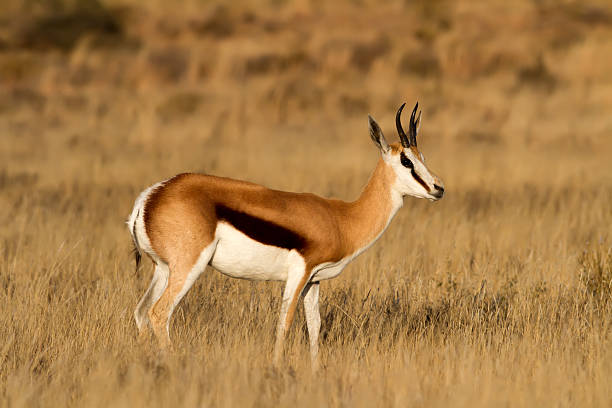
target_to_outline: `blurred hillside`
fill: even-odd
[[[58,155],[72,155],[62,161],[62,172],[52,174],[56,181],[76,172],[91,180],[94,164],[110,173],[121,158],[149,162],[171,150],[181,157],[180,165],[159,170],[160,176],[184,169],[252,174],[257,182],[267,178],[249,163],[233,172],[219,163],[225,149],[245,148],[288,155],[298,147],[332,160],[339,142],[350,155],[368,148],[365,120],[367,112],[378,118],[390,139],[396,137],[391,121],[399,103],[420,101],[424,109],[424,143],[435,156],[436,149],[483,149],[497,153],[519,145],[533,152],[608,152],[612,118],[612,9],[606,1],[555,1],[535,0],[475,2],[469,1],[343,1],[330,3],[313,1],[238,1],[227,5],[209,1],[143,2],[128,0],[5,0],[0,7],[0,130],[8,165],[56,166]]]

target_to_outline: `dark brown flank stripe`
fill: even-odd
[[[306,245],[306,240],[296,233],[280,226],[276,224],[230,208],[218,203],[215,207],[217,218],[221,221],[225,221],[254,240],[266,245],[270,245],[291,250],[295,249],[302,253]]]
[[[411,173],[415,180],[425,188],[428,193],[430,192],[430,188],[429,187],[420,177],[415,171],[414,169],[411,169]]]

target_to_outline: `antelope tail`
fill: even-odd
[[[131,218],[128,223],[130,227],[130,231],[133,241],[134,246],[132,250],[135,260],[135,271],[138,272],[142,256],[141,254],[141,250],[138,239],[136,229],[136,224],[141,209],[138,209],[135,217]]]

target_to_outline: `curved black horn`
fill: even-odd
[[[401,144],[402,146],[406,148],[410,147],[410,142],[402,127],[401,122],[401,113],[406,103],[403,103],[398,110],[396,116],[396,127],[400,138]]]
[[[420,119],[420,111],[418,117],[415,121],[415,117],[418,107],[418,102],[417,102],[411,114],[409,126],[409,139],[410,145],[417,147],[417,142],[416,138],[417,134],[417,123]]]

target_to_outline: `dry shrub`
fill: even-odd
[[[202,103],[204,99],[201,94],[193,92],[180,92],[169,97],[157,107],[156,111],[157,113],[163,121],[178,120],[190,115],[194,114]]]
[[[343,112],[346,116],[363,115],[368,114],[369,106],[367,98],[362,96],[345,95],[341,95],[340,99],[340,103]]]
[[[189,27],[197,34],[203,36],[211,36],[217,38],[222,38],[230,36],[234,33],[235,29],[234,27],[235,23],[228,9],[223,6],[217,6],[211,11],[209,15],[202,19],[194,19],[189,23]]]
[[[352,48],[350,60],[351,66],[363,72],[368,72],[372,64],[378,59],[384,56],[390,49],[390,41],[387,36],[381,35],[371,41],[357,44]]]
[[[295,68],[301,71],[309,70],[313,68],[313,63],[305,52],[301,51],[294,51],[286,54],[272,53],[263,53],[253,56],[245,58],[243,61],[236,64],[235,72],[239,77],[248,76],[279,75],[291,69]]]
[[[399,63],[399,72],[403,74],[411,74],[423,77],[437,76],[440,72],[440,66],[438,58],[433,51],[426,47],[425,47],[418,50],[405,52],[402,56]]]
[[[10,58],[0,59],[0,82],[7,84],[12,84],[27,81],[25,80],[30,80],[40,74],[42,68],[38,65],[35,57],[28,54],[18,54],[13,56]]]
[[[533,88],[540,89],[547,91],[553,91],[557,85],[558,82],[556,78],[548,69],[541,55],[539,55],[534,64],[519,69],[517,73],[517,80],[520,85],[528,86]]]
[[[23,87],[19,87],[13,89],[11,93],[11,98],[13,103],[13,107],[26,106],[34,110],[35,111],[40,112],[45,106],[47,102],[47,98],[37,90],[29,88]]]
[[[106,8],[97,0],[77,1],[74,6],[60,7],[51,10],[30,22],[20,32],[17,45],[28,49],[45,50],[56,48],[65,51],[71,50],[78,42],[82,38],[87,35],[94,36],[98,39],[97,44],[113,45],[123,40],[123,31],[120,21]]]
[[[189,62],[189,54],[187,50],[176,47],[167,47],[159,49],[151,50],[148,57],[149,67],[154,74],[160,81],[172,83],[179,82],[183,77],[187,70]]]
[[[302,114],[307,110],[315,106],[322,106],[326,96],[324,91],[320,86],[301,79],[291,79],[284,81],[279,81],[273,85],[263,99],[266,103],[272,105],[278,116],[278,121],[283,122],[287,121],[290,115],[295,114]]]

